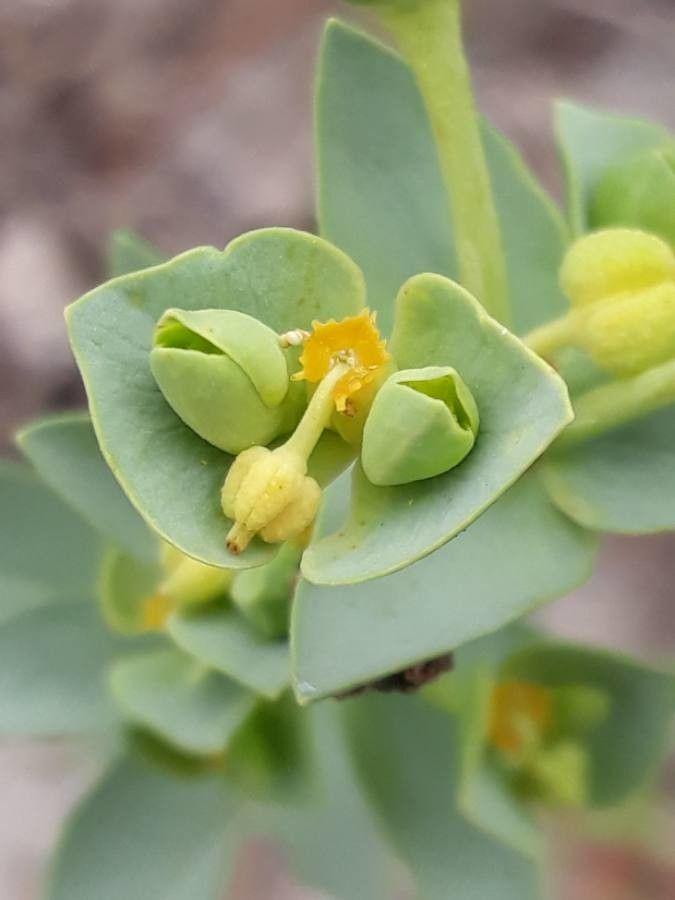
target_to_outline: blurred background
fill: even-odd
[[[24,0],[2,0],[0,14],[0,451],[9,455],[15,426],[43,411],[81,405],[84,397],[66,342],[62,306],[103,278],[106,237],[117,226],[133,227],[168,255],[204,242],[221,246],[242,230],[274,224],[313,228],[311,109],[312,71],[323,20],[333,13],[356,18],[353,8],[326,0]],[[675,124],[675,0],[466,0],[467,36],[480,107],[520,148],[548,189],[558,198],[560,182],[551,129],[551,99],[562,96]],[[628,649],[657,660],[675,652],[675,536],[607,540],[597,575],[581,591],[548,607],[543,619],[560,634]],[[11,743],[0,744],[0,898],[34,900],[47,851],[63,815],[90,777],[82,748]],[[558,896],[567,900],[671,900],[675,895],[675,868],[656,851],[652,854],[572,840],[564,828],[558,840]],[[242,899],[315,897],[293,888],[273,854],[254,847],[252,861],[243,859],[236,889]],[[663,778],[660,814],[667,847],[675,837],[675,767]]]

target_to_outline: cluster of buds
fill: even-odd
[[[604,693],[588,686],[577,685],[554,688],[520,680],[508,680],[495,683],[491,697],[488,742],[496,755],[498,764],[516,792],[527,799],[569,806],[582,806],[586,797],[588,755],[584,745],[584,735],[602,722],[609,713],[609,699]]]
[[[575,330],[576,341],[600,367],[619,377],[634,375],[675,358],[675,255],[668,244],[652,234],[630,229],[610,229],[592,233],[576,242],[567,254],[561,270],[561,284],[570,301],[577,322]]]

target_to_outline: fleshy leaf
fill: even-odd
[[[565,171],[567,187],[568,213],[573,234],[580,234],[587,230],[589,223],[589,208],[593,192],[608,167],[628,160],[635,155],[663,144],[668,139],[667,131],[660,126],[644,121],[600,112],[568,102],[560,102],[557,108],[556,127],[560,153]]]
[[[104,555],[98,580],[98,589],[101,612],[109,627],[123,634],[132,635],[141,633],[148,630],[146,602],[155,592],[162,574],[159,565],[146,563],[111,546]]]
[[[0,733],[49,736],[106,730],[118,722],[118,716],[107,690],[104,667],[126,646],[107,631],[95,606],[79,603],[74,605],[47,606],[30,610],[4,624],[0,631]]]
[[[101,455],[90,419],[85,413],[75,413],[44,419],[25,428],[16,436],[20,447],[46,483],[88,522],[90,526],[131,556],[151,563],[157,555],[158,542],[124,494]]]
[[[338,710],[322,705],[302,714],[308,721],[306,742],[311,746],[314,766],[311,780],[312,790],[308,792],[306,784],[300,785],[295,795],[287,796],[282,804],[257,806],[249,811],[250,826],[255,833],[264,834],[281,844],[288,853],[291,869],[303,884],[325,890],[337,900],[390,900],[393,894],[393,861],[378,832],[374,818],[356,781],[353,768],[347,755]]]
[[[387,334],[393,323],[393,300],[402,282],[421,271],[455,276],[456,266],[452,235],[436,151],[424,107],[410,70],[396,54],[352,28],[334,20],[327,25],[320,61],[316,115],[319,190],[318,217],[322,233],[351,255],[363,269],[368,287],[370,307],[378,310],[378,326]],[[566,305],[557,284],[557,272],[568,237],[559,212],[530,173],[516,150],[490,126],[484,125],[483,139],[505,247],[514,327],[519,334],[563,313]]]
[[[141,237],[129,229],[120,229],[113,232],[110,236],[107,251],[107,262],[108,276],[111,278],[142,270],[159,264],[164,261],[162,255],[150,244]]]
[[[278,640],[270,640],[259,634],[242,617],[236,610],[222,606],[211,608],[175,613],[168,622],[169,633],[179,647],[203,663],[216,669],[248,688],[271,699],[278,697],[288,684],[290,678],[287,642]]]
[[[532,464],[573,416],[564,383],[551,368],[484,312],[480,304],[455,283],[438,275],[418,275],[402,287],[397,303],[397,319],[390,347],[400,369],[428,366],[453,366],[468,386],[478,407],[481,425],[474,448],[461,465],[438,477],[396,487],[376,487],[368,481],[359,465],[354,469],[351,510],[341,529],[310,544],[302,560],[303,576],[316,584],[348,584],[396,572],[442,546],[477,518]]]
[[[648,533],[675,529],[675,408],[669,407],[592,440],[547,456],[542,468],[545,483],[553,500],[565,514],[586,527],[601,531],[620,533]]]
[[[451,717],[426,705],[420,698],[373,696],[345,703],[345,713],[352,750],[364,787],[381,818],[394,845],[409,865],[418,886],[419,896],[429,900],[445,900],[449,897],[476,898],[483,900],[524,900],[539,897],[537,869],[531,861],[495,840],[466,821],[456,809],[459,770],[457,729]]]
[[[596,688],[606,694],[610,699],[608,716],[584,736],[584,745],[589,749],[590,765],[588,792],[590,804],[601,806],[617,803],[646,783],[654,774],[665,753],[675,701],[675,679],[671,674],[648,668],[620,655],[575,645],[548,642],[523,650],[507,661],[503,671],[508,677],[515,677],[552,687],[574,684]]]
[[[19,613],[53,602],[63,601],[71,603],[91,596],[101,550],[97,536],[81,519],[23,465],[0,461],[0,516],[3,524],[0,530],[0,623]]]
[[[597,540],[561,515],[550,501],[535,475],[526,475],[464,533],[426,559],[400,573],[366,584],[326,588],[301,581],[292,612],[292,661],[296,693],[302,703],[342,692],[450,651],[521,616],[545,600],[564,594],[589,577],[594,557]],[[338,499],[346,493],[342,481],[332,487],[326,507],[339,515]],[[320,529],[331,524],[319,522]]]
[[[322,234],[346,251],[362,267],[368,287],[370,308],[377,310],[379,330],[386,335],[393,325],[394,299],[402,282],[423,270],[452,275],[456,270],[452,236],[431,129],[409,70],[394,54],[361,33],[334,20],[327,25],[320,57],[317,90],[318,216]]]
[[[275,553],[273,549],[255,541],[240,557],[231,556],[224,546],[230,524],[222,515],[218,496],[231,457],[200,439],[172,412],[155,383],[148,363],[154,323],[170,306],[184,309],[231,308],[254,316],[278,332],[310,327],[311,320],[345,316],[359,311],[365,301],[362,274],[345,255],[317,237],[287,229],[267,229],[239,237],[223,251],[203,247],[184,254],[163,265],[114,280],[93,291],[68,308],[67,316],[71,342],[87,388],[94,426],[103,454],[131,501],[152,528],[184,552],[207,563],[227,567],[245,567],[261,564]]]
[[[223,751],[232,735],[252,711],[255,700],[254,696],[218,673],[210,670],[201,663],[173,649],[164,649],[125,658],[116,663],[110,673],[110,684],[115,698],[124,712],[132,721],[150,729],[175,746],[188,752],[203,755],[217,754]]]
[[[101,780],[90,794],[82,801],[68,821],[52,864],[45,900],[180,900],[219,900],[223,897],[234,847],[238,842],[230,825],[236,809],[236,800],[227,793],[224,780],[219,776],[179,778],[134,757],[120,760]]]

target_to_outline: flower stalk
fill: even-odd
[[[415,78],[424,102],[434,135],[456,241],[461,283],[480,300],[487,311],[505,325],[509,324],[510,316],[506,268],[499,225],[475,107],[469,70],[463,47],[460,0],[424,0],[424,2],[377,5],[377,11],[382,21],[394,37]]]

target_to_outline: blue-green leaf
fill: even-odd
[[[94,532],[23,465],[2,461],[0,467],[0,623],[18,613],[59,600],[71,603],[91,596],[100,554],[100,544]]]
[[[173,649],[162,649],[123,658],[116,663],[110,673],[110,685],[114,696],[124,713],[130,720],[150,729],[175,746],[188,752],[201,755],[216,754],[223,751],[229,740],[253,709],[255,699],[253,695],[201,663]]]
[[[547,497],[535,474],[523,478],[467,530],[434,554],[402,572],[365,584],[325,588],[301,581],[294,603],[292,621],[292,656],[296,691],[301,701],[308,701],[343,691],[452,650],[519,617],[544,600],[566,593],[590,575],[597,540],[557,511]],[[340,518],[339,499],[345,500],[346,489],[340,481],[330,491],[325,508]],[[319,521],[319,529],[330,529],[330,523]]]
[[[597,111],[568,102],[560,102],[557,107],[556,126],[559,148],[565,172],[567,185],[568,213],[573,234],[580,234],[587,230],[589,222],[589,208],[593,192],[608,167],[628,160],[635,155],[664,143],[668,136],[667,131],[660,126],[647,122]]]
[[[617,533],[648,533],[675,529],[675,409],[670,407],[577,446],[547,455],[542,468],[545,483],[552,499],[564,513],[587,528]]]
[[[186,610],[173,614],[168,623],[169,633],[179,647],[203,663],[216,669],[253,691],[271,699],[277,698],[287,686],[290,678],[288,646],[286,640],[271,640],[256,632],[235,609],[222,606],[200,610]]]
[[[106,730],[118,722],[118,716],[108,692],[105,677],[106,666],[126,646],[106,630],[94,605],[79,604],[48,606],[27,611],[0,627],[0,733],[48,736]]]
[[[230,824],[236,811],[236,800],[228,794],[224,780],[219,776],[178,778],[135,757],[122,760],[113,767],[79,806],[68,821],[51,868],[51,873],[45,895],[46,900],[177,900],[222,900],[229,877],[232,853],[237,840]]]
[[[18,443],[41,477],[53,490],[82,515],[89,525],[131,556],[151,563],[157,556],[158,542],[131,504],[114,478],[100,452],[90,419],[85,413],[74,413],[44,419],[25,428],[17,436]]]
[[[525,900],[539,897],[537,869],[531,861],[498,842],[467,822],[456,809],[459,772],[457,728],[451,717],[428,706],[420,698],[372,696],[345,704],[345,713],[354,757],[364,786],[394,845],[410,867],[418,887],[420,900],[445,900],[456,897],[465,900]]]

